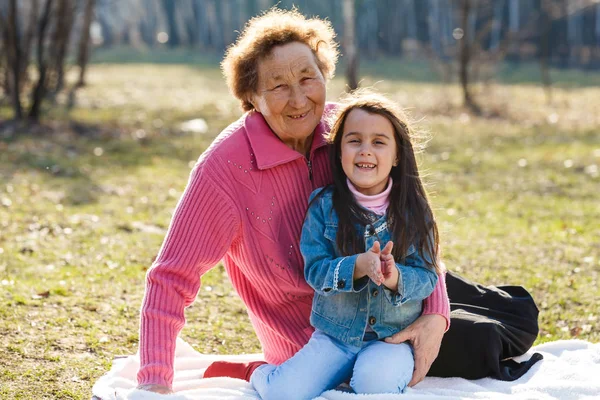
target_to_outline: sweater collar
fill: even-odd
[[[347,179],[347,182],[349,189],[356,199],[358,204],[367,209],[379,215],[385,214],[389,205],[389,199],[393,182],[390,175],[386,189],[380,193],[375,195],[366,195],[359,192],[349,179]]]
[[[258,169],[262,170],[270,168],[304,157],[304,155],[292,149],[283,143],[275,133],[271,129],[261,113],[254,111],[250,111],[247,115],[244,122],[245,129],[249,142],[257,164]],[[316,149],[327,145],[325,137],[329,130],[323,117],[313,132],[313,138],[310,151],[311,159]],[[325,110],[325,114],[334,108],[334,104],[327,104]]]

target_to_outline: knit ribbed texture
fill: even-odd
[[[234,287],[247,307],[248,314],[259,339],[267,362],[279,364],[291,357],[307,342],[313,330],[309,322],[313,292],[303,277],[303,261],[298,245],[309,196],[312,191],[331,182],[327,150],[323,136],[327,128],[322,123],[317,127],[311,150],[312,180],[310,180],[306,157],[289,148],[275,136],[259,113],[251,112],[227,128],[203,154],[192,172],[186,189],[176,209],[163,245],[146,279],[146,293],[142,304],[139,349],[141,365],[138,374],[138,384],[172,385],[175,341],[185,322],[184,309],[194,301],[200,287],[200,277],[222,260]],[[449,309],[441,306],[448,302],[445,287],[438,290],[425,303],[426,313],[449,315]]]
[[[434,288],[434,290],[430,296],[423,302],[423,309],[422,314],[425,315],[438,314],[443,316],[446,320],[446,332],[450,326],[450,305],[447,292],[446,283],[446,273],[445,271],[438,276],[438,282]]]
[[[389,205],[389,199],[393,183],[391,175],[388,179],[388,183],[385,189],[381,193],[373,195],[367,195],[360,192],[358,190],[348,178],[347,180],[347,184],[350,191],[354,196],[358,204],[378,215],[384,215],[386,212]]]

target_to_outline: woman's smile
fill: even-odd
[[[291,115],[289,115],[290,118],[294,120],[301,120],[308,115],[308,111],[301,114]]]

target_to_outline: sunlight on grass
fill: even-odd
[[[57,107],[49,112],[47,127],[57,133],[39,132],[0,140],[0,323],[3,345],[0,350],[0,398],[29,398],[88,399],[94,381],[108,369],[113,356],[137,351],[139,309],[143,294],[145,273],[158,251],[193,164],[219,131],[240,116],[239,105],[229,94],[218,69],[188,65],[98,64],[91,66],[88,87],[76,93],[76,108]],[[373,69],[363,82],[390,94],[430,131],[432,139],[420,160],[440,225],[444,257],[449,268],[477,281],[498,284],[521,284],[531,291],[540,309],[540,342],[573,338],[598,342],[600,247],[600,176],[600,114],[596,111],[600,88],[556,88],[549,104],[542,89],[527,83],[481,85],[476,88],[490,118],[475,118],[461,110],[458,86],[391,80],[384,72]],[[187,311],[188,322],[182,334],[200,353],[248,353],[261,351],[240,299],[236,296],[221,265],[204,276],[198,299]],[[206,123],[206,131],[193,132],[182,129],[181,123],[199,117]],[[342,78],[329,84],[329,98],[334,101],[345,88]]]

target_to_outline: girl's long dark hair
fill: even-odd
[[[347,179],[341,164],[341,145],[346,119],[352,110],[361,109],[369,113],[383,116],[393,124],[398,159],[398,165],[392,168],[390,174],[393,180],[388,211],[388,224],[394,245],[392,253],[397,262],[403,262],[409,246],[414,243],[422,255],[426,254],[430,255],[432,262],[430,266],[440,273],[438,254],[439,237],[436,222],[420,177],[411,138],[412,133],[404,113],[392,102],[383,96],[374,94],[358,94],[344,104],[337,114],[329,134],[331,167],[333,175],[333,206],[338,215],[339,221],[336,244],[344,255],[358,254],[365,251],[363,238],[357,236],[354,225],[358,223],[366,227],[370,222],[366,210],[359,205],[348,187]],[[382,247],[386,244],[380,243]]]

